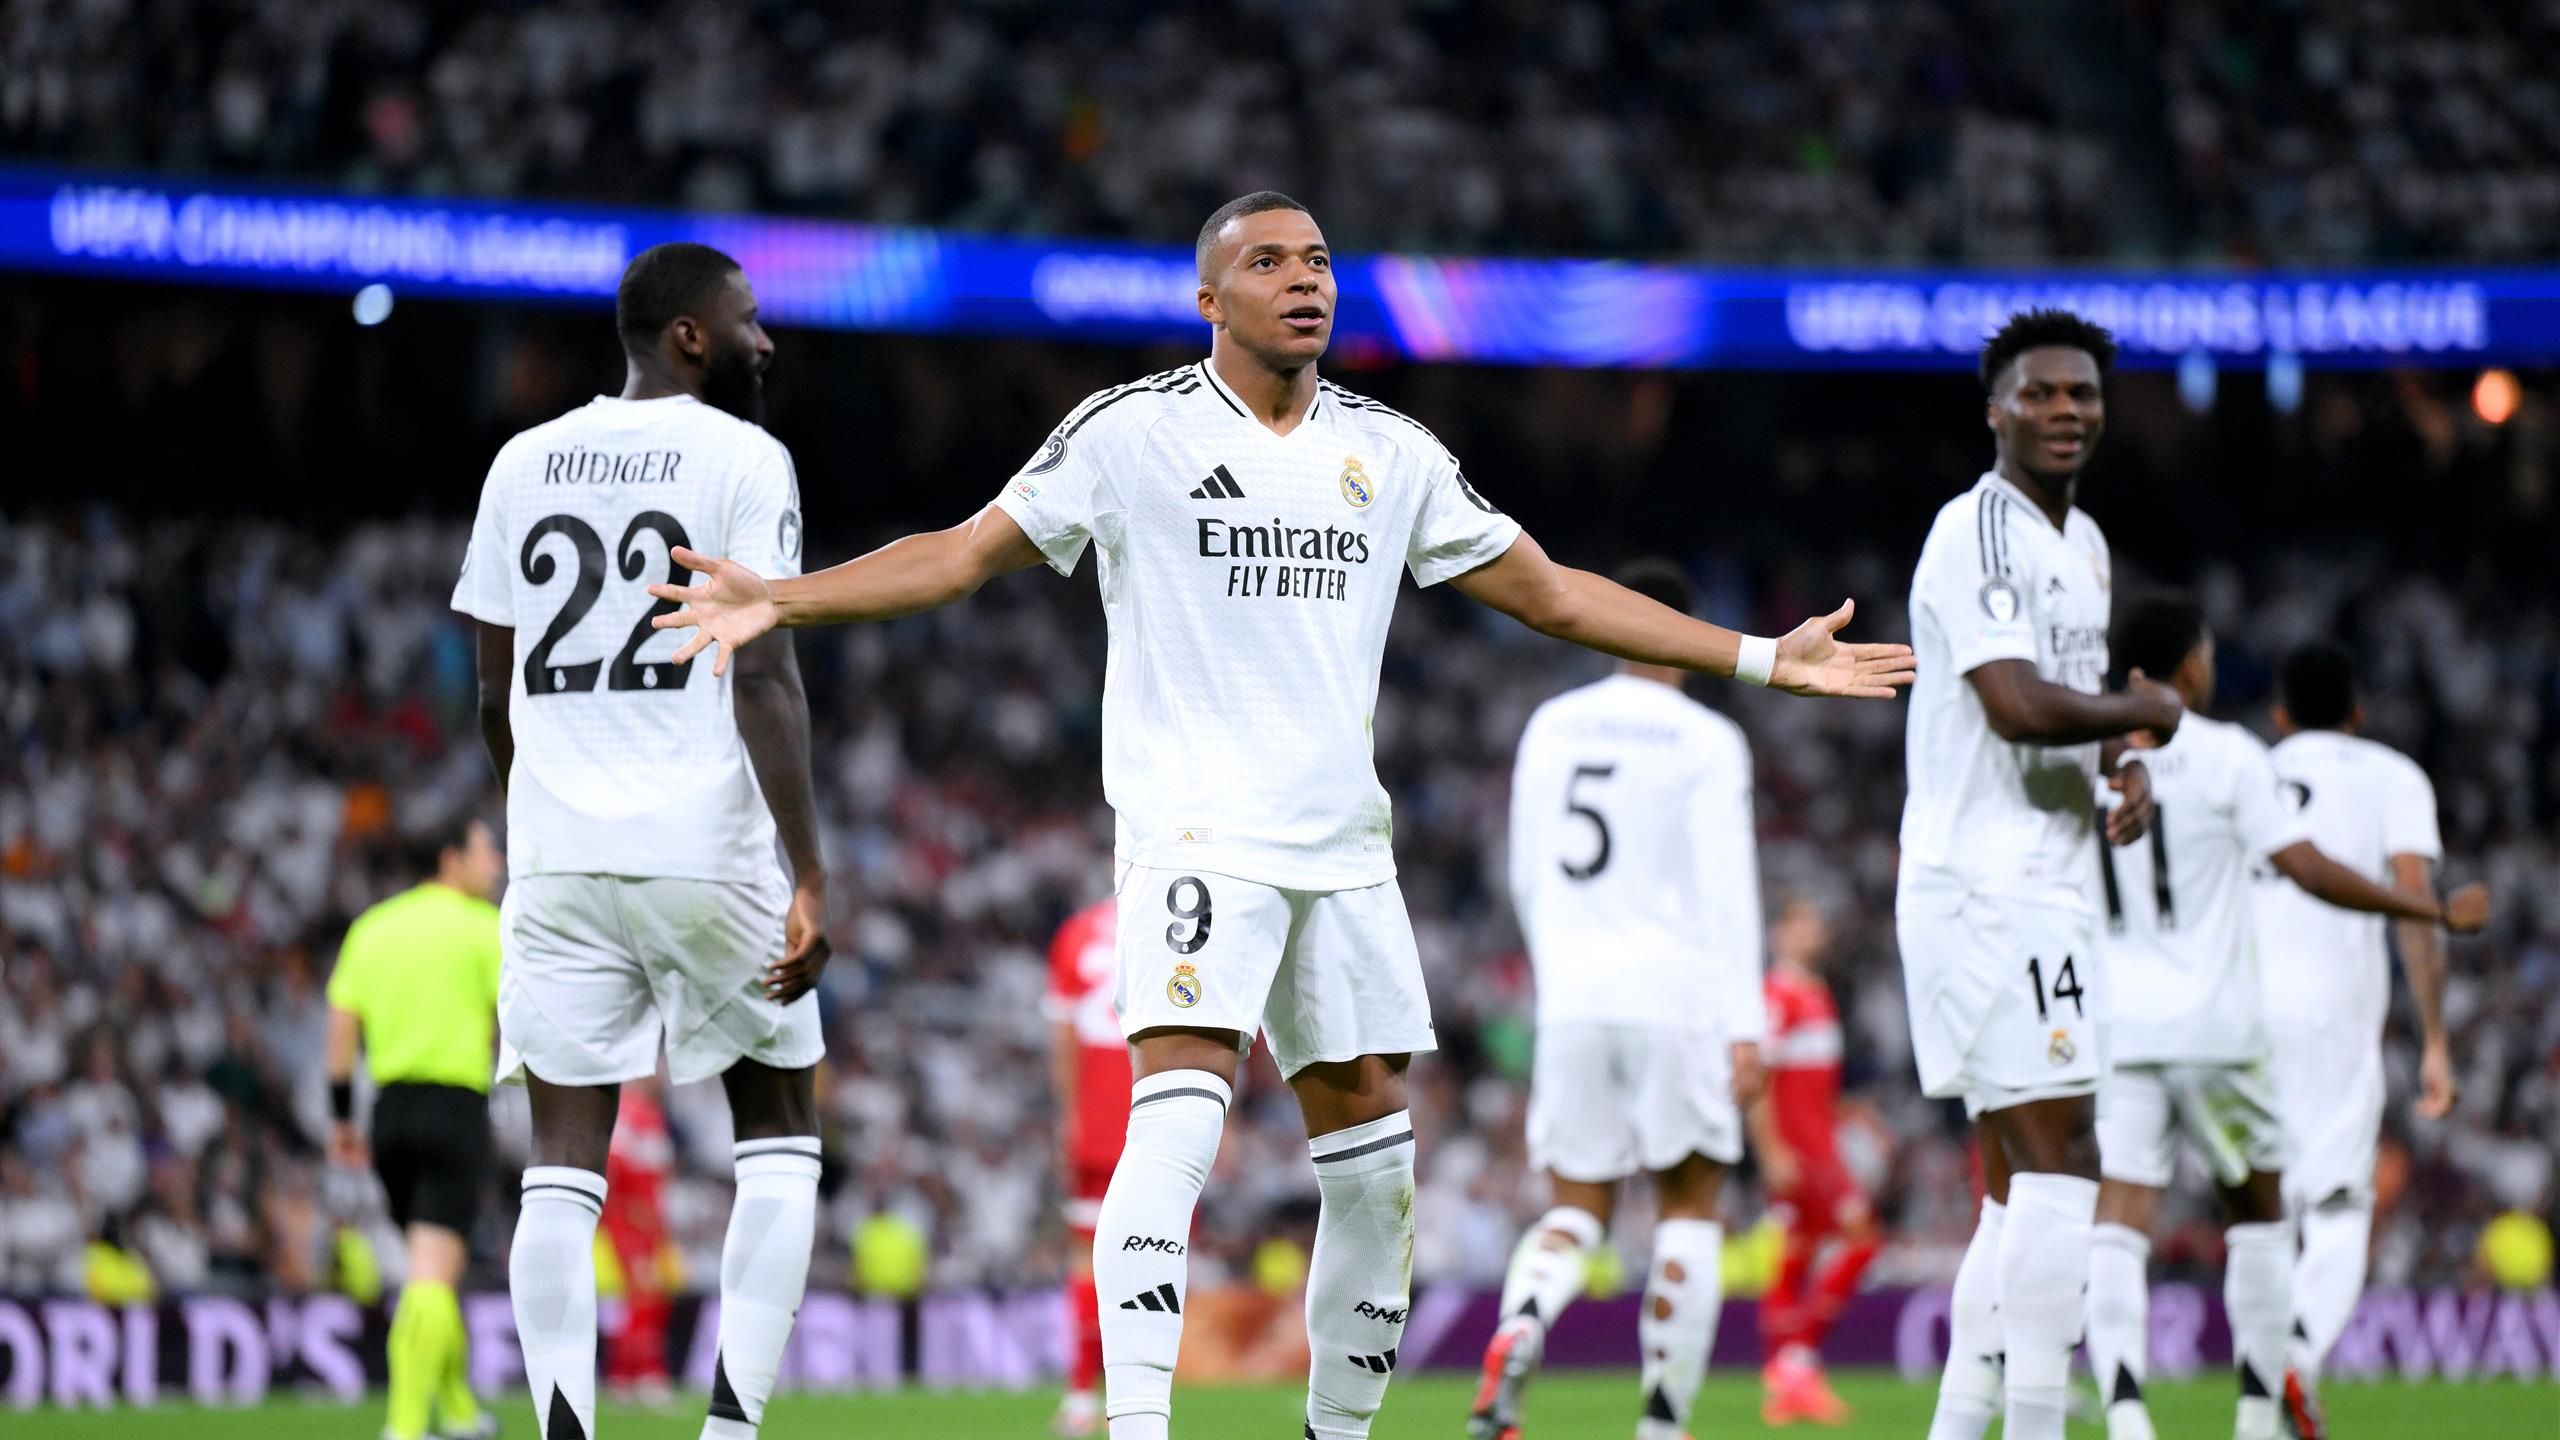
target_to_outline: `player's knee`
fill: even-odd
[[[743,1059],[722,1076],[731,1108],[735,1138],[741,1141],[765,1140],[817,1134],[814,1069],[779,1070]]]

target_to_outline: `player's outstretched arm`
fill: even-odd
[[[2134,670],[2124,692],[2089,694],[2039,676],[2032,661],[2004,658],[1982,664],[1964,674],[1983,705],[1989,727],[2006,742],[2060,747],[2115,739],[2137,731],[2148,732],[2155,742],[2168,740],[2185,713],[2176,692]]]
[[[939,607],[965,597],[994,577],[1040,563],[1043,558],[1012,517],[990,504],[958,527],[908,536],[848,562],[803,576],[771,582],[745,567],[678,547],[672,558],[701,577],[691,585],[652,584],[650,594],[683,607],[653,619],[655,629],[696,629],[672,658],[681,663],[716,642],[721,647],[712,667],[715,675],[726,674],[731,654],[771,629],[892,619]]]
[[[1525,532],[1499,557],[1450,581],[1460,591],[1540,632],[1626,660],[1676,667],[1724,678],[1734,677],[1744,661],[1744,635],[1692,618],[1593,573],[1558,564]],[[1835,638],[1854,613],[1854,602],[1846,602],[1837,612],[1806,621],[1774,644],[1766,677],[1744,676],[1791,693],[1888,699],[1914,679],[1913,657],[1908,645],[1846,643]]]
[[[2464,887],[2438,903],[2431,882],[2410,888],[2386,887],[2328,856],[2313,842],[2305,839],[2271,855],[2270,864],[2311,896],[2343,909],[2385,915],[2430,927],[2440,924],[2457,934],[2476,933],[2486,922],[2488,905],[2486,887],[2475,884]]]

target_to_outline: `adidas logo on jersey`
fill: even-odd
[[[1225,465],[1219,464],[1199,486],[1189,493],[1192,499],[1245,499],[1245,494]]]
[[[1118,1308],[1177,1314],[1182,1312],[1176,1289],[1168,1282],[1127,1301],[1121,1302]]]

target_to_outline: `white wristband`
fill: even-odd
[[[1735,678],[1749,684],[1765,687],[1769,683],[1774,666],[1777,641],[1771,637],[1747,636],[1742,637],[1734,671]]]

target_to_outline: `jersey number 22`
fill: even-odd
[[[555,533],[569,540],[578,566],[566,601],[524,659],[523,680],[528,697],[594,691],[603,660],[555,665],[550,657],[555,646],[572,631],[595,605],[605,584],[605,554],[601,537],[583,518],[560,513],[546,518],[531,527],[520,550],[520,568],[525,580],[536,586],[548,585],[558,571],[553,555],[539,553],[542,542]],[[692,661],[639,663],[634,658],[640,647],[655,634],[651,619],[679,608],[674,601],[656,600],[633,626],[621,650],[613,657],[607,689],[617,692],[677,691],[686,686]],[[617,545],[618,572],[625,581],[639,581],[647,567],[647,556],[635,543],[642,530],[654,531],[669,549],[691,545],[685,529],[675,517],[657,510],[634,516]],[[686,584],[686,572],[670,558],[666,583]]]

